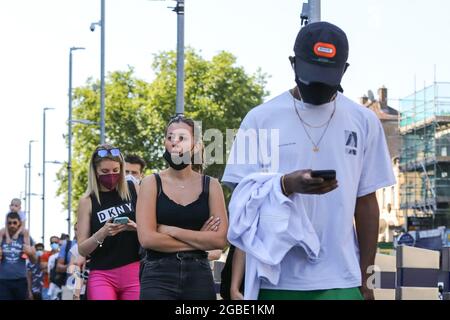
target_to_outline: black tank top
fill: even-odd
[[[108,236],[104,241],[102,247],[97,247],[90,255],[91,259],[90,266],[90,270],[107,270],[120,267],[140,260],[139,257],[139,249],[140,247],[136,231],[124,231],[112,237]],[[122,200],[117,191],[105,192],[99,192],[101,206],[93,193],[90,197],[92,205],[91,223],[90,221],[91,236],[101,228],[109,219],[117,217],[127,217],[136,222],[135,208],[137,200],[137,195],[133,182],[127,181],[130,192],[131,201]]]
[[[185,229],[199,231],[205,222],[209,217],[210,213],[209,206],[209,189],[210,177],[205,175],[203,177],[203,187],[202,192],[199,196],[198,199],[185,206],[178,204],[169,198],[164,192],[159,174],[155,174],[157,185],[157,189],[158,193],[156,207],[156,214],[157,224],[161,224],[170,226],[174,226]]]

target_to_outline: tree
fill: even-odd
[[[106,83],[105,120],[107,142],[119,147],[124,154],[134,153],[144,157],[150,170],[158,170],[166,167],[162,155],[164,151],[163,142],[165,125],[174,114],[176,101],[176,52],[170,51],[155,55],[152,67],[155,73],[155,80],[149,83],[135,77],[132,66],[126,71],[117,71],[109,74]],[[236,66],[236,58],[230,53],[220,52],[210,60],[204,59],[192,49],[187,49],[185,55],[185,116],[202,121],[202,131],[213,128],[218,129],[225,139],[227,129],[237,129],[242,119],[251,108],[261,103],[268,93],[264,88],[267,76],[259,70],[254,74],[247,74],[243,67]],[[73,127],[73,202],[72,208],[76,208],[77,204],[87,185],[87,173],[89,158],[99,141],[99,126],[76,124]],[[89,79],[86,85],[74,90],[74,118],[99,122],[99,84]],[[206,174],[221,178],[225,164],[221,164],[209,164],[205,169]],[[63,167],[57,177],[60,182],[59,194],[67,195],[67,170]],[[67,206],[67,198],[63,204]],[[222,154],[225,162],[226,155]],[[218,150],[223,153],[227,150]]]

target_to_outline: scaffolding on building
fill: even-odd
[[[435,82],[435,83],[405,98],[400,100],[400,112],[399,125],[402,144],[400,155],[400,206],[409,230],[433,228],[441,226],[450,227],[450,83],[444,82]]]

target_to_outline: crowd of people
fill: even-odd
[[[43,243],[34,243],[25,227],[25,219],[19,198],[12,200],[5,227],[1,230],[0,299],[39,299],[142,300],[166,299],[175,300],[215,300],[218,294],[225,299],[373,299],[373,291],[366,281],[370,275],[366,271],[374,263],[378,230],[378,207],[375,195],[376,190],[395,183],[382,125],[373,112],[344,97],[341,81],[346,70],[349,48],[346,34],[335,25],[325,22],[310,23],[299,31],[294,47],[295,56],[289,58],[295,75],[296,87],[251,110],[243,120],[232,148],[221,182],[234,191],[227,209],[221,183],[217,179],[203,174],[204,150],[199,129],[193,120],[180,115],[171,118],[165,129],[164,156],[168,166],[165,170],[144,176],[146,163],[136,155],[123,156],[119,146],[103,144],[93,151],[88,164],[88,185],[79,202],[73,240],[64,234],[50,238],[51,251],[45,251]],[[219,257],[226,249],[230,249],[222,272],[220,291],[216,286],[209,261],[214,256]],[[279,141],[263,140],[258,136],[257,146],[246,143],[249,130],[277,130]],[[262,159],[268,145],[276,145],[278,158]],[[234,158],[252,159],[251,151],[258,154],[256,163],[240,162]]]

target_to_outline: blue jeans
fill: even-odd
[[[26,300],[27,298],[28,286],[26,278],[22,278],[20,279],[7,280],[5,279],[0,279],[0,300]]]
[[[165,257],[152,258],[150,255],[143,262],[141,273],[140,300],[216,300],[216,296],[213,277],[209,262],[206,257],[195,255],[191,256],[183,253],[175,254],[169,254]]]

